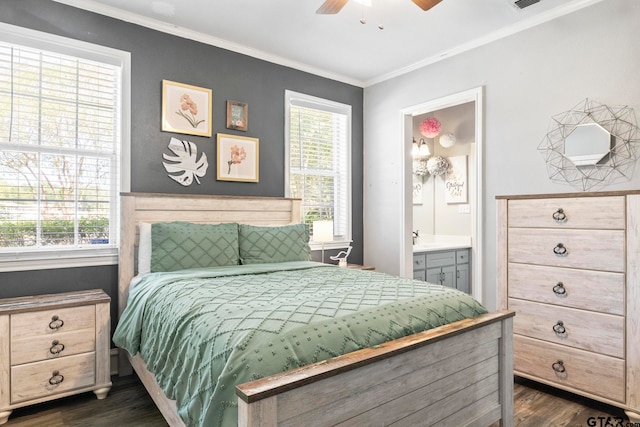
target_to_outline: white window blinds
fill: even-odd
[[[13,252],[60,248],[79,248],[97,245],[116,246],[117,226],[117,206],[120,141],[120,67],[117,66],[12,43],[0,41],[0,251]]]
[[[286,192],[289,196],[302,199],[302,221],[311,227],[314,220],[333,220],[334,228],[334,240],[344,242],[351,240],[351,214],[350,210],[351,192],[350,154],[351,126],[351,106],[293,92],[286,91],[286,116],[288,121],[286,126],[288,181]]]

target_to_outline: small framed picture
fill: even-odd
[[[222,134],[217,134],[217,180],[230,181],[253,182],[258,182],[259,178],[259,138],[254,138],[234,135]]]
[[[227,100],[227,115],[226,128],[235,130],[246,131],[248,130],[248,104],[240,102]]]
[[[210,137],[212,136],[212,123],[211,119],[212,111],[212,93],[211,89],[204,88],[180,83],[167,80],[163,80],[162,85],[162,131]]]

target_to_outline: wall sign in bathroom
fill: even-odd
[[[446,202],[451,204],[456,203],[468,203],[468,188],[467,165],[467,155],[457,156],[449,157],[450,168],[445,177],[445,198]]]

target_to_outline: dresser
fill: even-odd
[[[111,386],[109,360],[110,338],[110,297],[101,290],[84,291],[4,299],[0,299],[0,424],[6,423],[13,409],[87,391],[93,391],[99,400],[105,398]]]
[[[497,197],[498,232],[497,251],[498,308],[514,310],[514,371],[516,375],[527,378],[619,407],[624,408],[631,421],[640,423],[640,191],[628,192],[582,193]]]
[[[421,280],[446,286],[460,290],[467,293],[471,292],[470,285],[469,267],[470,261],[470,249],[459,249],[436,251],[414,252],[413,257],[413,278],[417,280]]]

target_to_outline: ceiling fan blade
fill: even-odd
[[[415,4],[419,6],[423,11],[426,11],[430,9],[439,3],[440,3],[441,0],[412,0]]]
[[[318,14],[335,14],[339,12],[349,0],[325,0],[325,1],[316,12]]]

